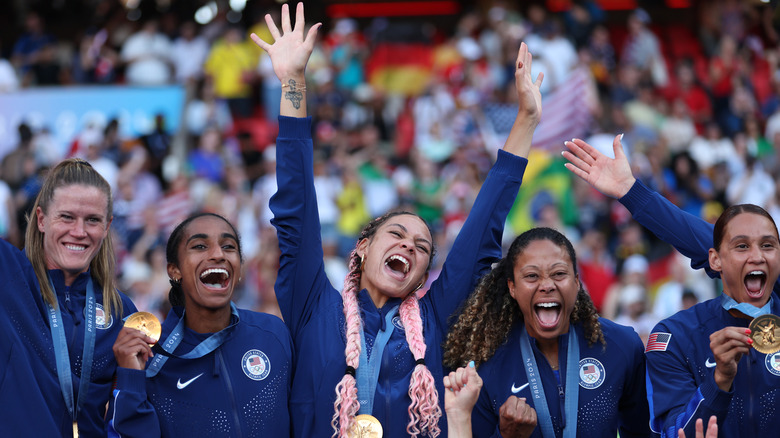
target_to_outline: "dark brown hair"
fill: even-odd
[[[489,273],[482,277],[478,286],[469,298],[449,333],[445,345],[444,364],[451,368],[460,367],[472,360],[478,365],[488,360],[505,341],[514,324],[523,322],[523,317],[515,299],[511,296],[507,282],[510,279],[514,281],[514,265],[519,255],[534,241],[547,240],[567,251],[577,276],[577,263],[575,251],[570,241],[561,233],[551,228],[540,227],[530,229],[517,237],[511,245],[506,256]],[[591,345],[599,341],[606,346],[594,304],[580,283],[575,305],[570,318],[571,324],[582,322],[585,335]]]

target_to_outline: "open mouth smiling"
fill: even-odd
[[[393,275],[401,279],[405,278],[408,273],[410,269],[410,262],[405,258],[399,255],[392,255],[385,261],[385,265],[390,271]]]
[[[552,328],[556,327],[559,321],[562,308],[561,304],[556,302],[541,302],[534,305],[534,312],[540,325],[544,328]]]
[[[222,268],[212,268],[204,271],[200,276],[200,280],[206,287],[215,289],[226,288],[228,284],[230,277],[228,271]]]
[[[753,270],[746,275],[743,281],[748,295],[755,298],[763,296],[764,287],[766,283],[767,275],[764,271],[758,270]]]

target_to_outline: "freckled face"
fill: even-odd
[[[371,293],[377,293],[390,297],[404,297],[424,281],[425,276],[432,252],[432,238],[426,224],[418,217],[408,214],[403,214],[392,217],[379,227],[372,238],[361,241],[358,247],[358,254],[365,254],[365,263],[363,273],[361,277],[361,288],[365,288]]]
[[[170,278],[181,279],[185,300],[185,307],[189,312],[194,306],[214,310],[228,306],[234,290],[240,276],[241,263],[237,237],[230,225],[220,218],[209,216],[202,216],[189,223],[184,232],[185,236],[180,243],[178,250],[179,265],[168,264],[168,271]]]
[[[746,302],[758,307],[765,305],[771,296],[772,289],[780,273],[780,245],[775,228],[769,218],[753,213],[743,213],[732,218],[726,226],[719,250],[709,249],[710,263],[713,270],[720,272],[723,283],[724,292],[738,302]]]
[[[513,273],[514,280],[508,280],[508,285],[511,295],[516,301],[523,315],[526,330],[534,339],[554,340],[569,330],[569,322],[579,289],[579,281],[568,253],[565,248],[558,246],[548,239],[532,241],[516,258]]]
[[[36,211],[38,229],[43,235],[43,248],[48,269],[61,269],[65,274],[66,284],[71,284],[79,274],[85,272],[100,249],[104,240],[108,234],[111,219],[108,215],[108,199],[106,194],[97,187],[77,184],[56,188],[46,212],[39,206]]]

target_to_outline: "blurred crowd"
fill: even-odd
[[[592,1],[574,1],[567,11],[552,13],[542,6],[496,1],[480,9],[463,11],[453,32],[379,18],[367,23],[345,18],[326,23],[307,69],[307,100],[314,127],[315,158],[314,167],[326,268],[333,284],[339,287],[346,270],[344,260],[362,226],[371,218],[396,207],[417,212],[433,226],[441,265],[495,156],[498,121],[485,110],[493,104],[513,108],[515,57],[520,41],[526,41],[534,56],[534,71],[545,73],[543,95],[550,95],[583,65],[595,95],[586,141],[609,153],[614,135],[621,133],[636,176],[692,214],[714,221],[725,206],[737,203],[757,203],[780,220],[780,78],[777,25],[767,4],[729,0],[695,3],[696,25],[663,23],[643,9],[623,12],[618,21]],[[140,308],[165,316],[169,286],[164,251],[166,238],[178,221],[197,210],[218,211],[238,226],[246,253],[240,306],[278,314],[273,292],[279,251],[267,202],[276,190],[274,141],[281,89],[266,55],[247,38],[252,31],[268,41],[272,40],[262,16],[245,26],[232,23],[221,12],[205,26],[171,16],[130,20],[126,11],[98,4],[99,23],[70,40],[55,39],[41,16],[29,11],[19,38],[4,48],[8,59],[0,59],[0,93],[21,91],[31,87],[94,84],[158,85],[179,83],[188,91],[180,129],[172,131],[160,116],[153,130],[137,138],[121,138],[117,120],[86,127],[69,145],[58,145],[45,127],[18,126],[19,145],[1,159],[0,171],[0,236],[22,247],[27,211],[49,166],[68,155],[86,158],[104,175],[114,189],[114,232],[122,287]],[[688,261],[646,233],[621,206],[566,173],[562,186],[534,188],[533,196],[514,207],[527,213],[534,225],[559,227],[577,246],[582,279],[603,315],[631,325],[645,336],[657,320],[719,292],[716,285],[688,267]],[[389,72],[392,63],[375,57],[389,46],[422,51],[429,59],[413,76]],[[561,166],[559,149],[537,151],[550,166]],[[509,224],[508,239],[521,230]]]

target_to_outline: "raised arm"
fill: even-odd
[[[616,137],[613,143],[614,159],[608,157],[579,138],[565,143],[568,150],[562,154],[569,162],[565,166],[573,173],[586,181],[603,194],[619,200],[631,213],[634,219],[662,240],[672,245],[681,253],[692,260],[691,265],[696,269],[705,268],[710,276],[719,276],[716,272],[709,270],[708,252],[712,245],[713,226],[702,219],[685,212],[658,193],[652,191],[634,177],[621,143],[622,135]]]
[[[515,78],[519,107],[518,114],[502,151],[499,151],[497,160],[483,184],[466,221],[451,249],[440,276],[429,292],[441,330],[446,332],[450,315],[454,312],[473,290],[479,279],[501,255],[501,241],[507,215],[516,198],[527,163],[526,158],[530,150],[533,133],[541,118],[542,109],[540,88],[543,78],[541,73],[534,82],[531,77],[532,56],[526,44],[522,43],[518,51]]]
[[[313,25],[304,39],[304,24],[303,5],[298,3],[295,27],[291,26],[288,7],[285,3],[282,7],[282,34],[267,14],[266,19],[275,41],[271,46],[252,34],[254,42],[269,53],[275,73],[284,85],[280,107],[279,134],[277,138],[276,174],[278,189],[271,199],[269,205],[274,215],[272,222],[277,231],[280,251],[280,265],[275,287],[275,291],[284,320],[295,339],[317,307],[319,294],[331,287],[324,270],[319,218],[313,179],[313,145],[311,137],[311,119],[306,117],[305,86],[304,78],[305,66],[312,51],[319,24]]]

